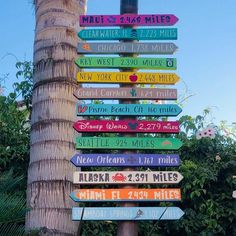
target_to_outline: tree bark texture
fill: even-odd
[[[30,163],[28,171],[27,204],[30,209],[26,217],[26,229],[40,229],[43,235],[77,235],[78,223],[72,221],[71,216],[72,207],[75,203],[70,199],[69,194],[74,190],[73,181],[73,172],[77,169],[70,163],[70,159],[75,152],[75,144],[74,146],[75,132],[72,127],[76,119],[76,100],[72,94],[77,88],[76,77],[77,69],[73,61],[77,58],[77,51],[76,51],[78,40],[77,33],[79,30],[79,15],[85,13],[86,9],[86,0],[35,0],[35,6],[36,26],[35,31],[34,54],[34,84],[32,106]]]

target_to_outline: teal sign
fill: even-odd
[[[98,220],[115,220],[113,221],[122,220],[131,220],[129,221],[138,220],[177,220],[181,218],[185,213],[178,207],[83,207],[72,207],[72,220],[76,220],[78,221],[85,220],[89,220],[93,221]]]
[[[100,116],[104,115],[123,116],[129,115],[130,116],[176,116],[181,113],[182,110],[178,105],[174,104],[113,104],[77,104],[77,115],[80,116],[84,116],[93,115]]]
[[[78,34],[79,37],[83,40],[123,40],[127,39],[136,40],[177,40],[177,28],[141,28],[137,29],[127,28],[125,29],[87,29],[81,30]]]

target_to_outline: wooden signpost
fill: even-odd
[[[179,155],[175,154],[104,154],[100,153],[98,154],[83,154],[77,153],[71,158],[71,162],[77,167],[81,167],[108,166],[113,166],[117,167],[121,166],[128,167],[134,166],[141,167],[172,167],[179,166],[180,164],[180,160]]]
[[[180,79],[179,78],[176,74],[170,73],[146,73],[140,72],[136,73],[132,72],[78,72],[77,77],[77,81],[80,83],[118,83],[139,84],[165,84],[165,85],[177,83]]]
[[[177,63],[175,58],[154,58],[122,57],[80,57],[75,61],[76,65],[80,67],[81,68],[132,68],[147,69],[168,70],[176,70],[177,66]]]
[[[129,149],[129,150],[133,149],[137,150],[138,149],[147,149],[168,150],[177,150],[182,146],[182,142],[178,139],[174,138],[160,138],[146,137],[142,138],[130,137],[113,137],[109,138],[105,137],[80,137],[80,136],[76,138],[76,148],[79,149]]]
[[[80,26],[84,26],[82,27],[89,26],[141,26],[171,26],[175,24],[178,20],[178,19],[175,15],[169,14],[157,14],[145,15],[129,14],[126,14],[122,15],[80,15]]]
[[[126,39],[133,40],[177,40],[177,28],[141,28],[137,29],[127,28],[123,28],[119,29],[87,29],[81,30],[78,34],[79,37],[83,40],[128,40]]]
[[[176,188],[174,189],[82,189],[76,190],[70,194],[70,196],[74,201],[79,202],[90,202],[97,201],[101,202],[112,201],[119,201],[117,202],[124,201],[181,201],[181,193],[180,189]]]
[[[181,218],[185,214],[180,208],[176,207],[84,207],[86,208],[78,207],[72,207],[72,220],[80,220],[78,221],[87,220],[93,221],[98,220],[111,220],[122,221],[126,220],[130,221],[143,220],[176,220]]]
[[[80,120],[73,124],[74,129],[80,132],[124,132],[129,133],[133,132],[138,133],[177,133],[180,131],[179,126],[179,122],[168,121],[145,121],[139,120],[141,121],[133,120],[116,120],[118,121],[112,120]]]
[[[103,171],[97,171],[91,172],[85,171],[81,171],[79,172],[74,172],[74,176],[73,181],[74,184],[84,184],[88,185],[93,184],[176,184],[180,182],[183,178],[183,177],[179,172],[175,171],[119,171],[109,171],[111,172]]]
[[[78,43],[77,52],[81,54],[118,54],[129,53],[148,54],[172,54],[177,50],[177,46],[173,43],[134,43],[125,42],[121,43]]]
[[[73,94],[79,99],[84,99],[82,100],[90,99],[88,100],[95,99],[135,99],[154,100],[176,100],[177,98],[177,90],[175,89],[169,89],[147,88],[134,88],[130,87],[122,88],[114,88],[104,87],[102,88],[80,88]]]
[[[132,116],[176,116],[181,113],[182,110],[178,105],[174,104],[113,104],[77,104],[77,108],[76,108],[78,117],[79,116],[84,116],[93,115],[101,116],[105,115],[118,116],[116,115],[123,116],[127,116],[125,115]]]

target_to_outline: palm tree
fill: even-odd
[[[77,86],[75,81],[77,70],[74,61],[77,56],[76,50],[78,41],[77,34],[79,30],[79,15],[84,14],[86,7],[86,0],[35,0],[35,7],[36,23],[34,49],[34,73],[33,80],[34,84],[32,104],[30,162],[28,170],[27,205],[30,209],[26,217],[26,229],[41,229],[45,233],[50,233],[50,235],[76,235],[78,224],[71,220],[71,210],[73,203],[68,194],[73,190],[72,176],[75,169],[70,162],[70,158],[74,153],[74,132],[72,126],[76,118],[76,111],[75,113],[76,101],[72,94]]]

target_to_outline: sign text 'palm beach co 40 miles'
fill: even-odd
[[[145,121],[139,120],[141,121],[133,120],[116,120],[118,121],[112,120],[80,120],[76,122],[75,122],[73,126],[78,132],[124,132],[131,133],[129,132],[146,133],[178,133],[180,129],[179,128],[179,122],[169,121],[170,122],[160,121]]]
[[[178,19],[175,15],[169,14],[159,14],[143,15],[129,14],[126,14],[122,15],[81,15],[80,18],[80,26],[135,26],[170,26],[175,24],[178,20]]]
[[[173,84],[177,83],[180,79],[179,78],[176,74],[170,73],[146,73],[140,72],[136,73],[132,72],[78,72],[77,77],[77,82],[84,83],[82,82],[89,83],[126,83],[133,84],[137,83],[142,84]]]
[[[178,154],[101,154],[103,153],[95,154],[86,154],[76,153],[71,159],[71,161],[74,165],[78,167],[101,166],[117,166],[115,167],[124,166],[137,166],[141,167],[142,166],[155,167],[159,166],[160,167],[172,167],[179,166],[180,164],[180,158]]]
[[[158,100],[176,100],[177,98],[177,90],[175,89],[169,89],[147,88],[134,88],[130,87],[122,88],[114,88],[104,87],[102,88],[80,88],[73,94],[79,99],[84,99],[82,100],[90,99],[88,100],[95,99],[136,99],[153,100],[151,99]]]
[[[147,149],[168,150],[175,150],[179,149],[182,145],[182,144],[181,140],[174,138],[162,138],[146,137],[142,138],[128,137],[82,137],[78,136],[76,139],[76,148],[79,149]]]
[[[163,189],[82,189],[76,190],[70,194],[70,196],[73,200],[77,202],[98,201],[180,201],[181,199],[181,193],[180,189],[174,188],[176,189],[165,189],[161,188]]]
[[[98,220],[132,220],[130,221],[137,220],[176,220],[181,218],[185,213],[178,207],[72,207],[72,220],[76,220],[80,221],[84,220],[93,220],[91,221]]]
[[[89,29],[81,30],[78,34],[79,37],[83,40],[124,40],[128,39],[135,40],[177,40],[177,28],[147,28],[149,29],[144,28],[140,29],[125,28],[123,29]]]
[[[80,116],[96,115],[97,116],[105,115],[118,116],[116,115],[123,116],[127,115],[132,116],[145,116],[143,115],[150,116],[176,116],[181,113],[182,110],[178,105],[174,104],[113,104],[81,104],[77,104],[77,115]]]
[[[126,184],[176,184],[180,182],[183,178],[183,177],[179,172],[175,171],[149,171],[151,172],[145,171],[119,171],[121,172],[113,171],[108,172],[100,171],[89,172],[87,171],[82,171],[78,172],[74,172],[74,176],[73,181],[74,184]]]
[[[80,57],[75,61],[76,65],[80,67],[81,68],[131,68],[148,69],[169,70],[176,70],[177,66],[177,63],[175,58],[146,58],[124,57]]]
[[[78,43],[77,52],[83,54],[108,54],[113,53],[111,54],[118,53],[127,53],[148,54],[172,54],[177,50],[177,46],[173,43],[135,43],[123,42],[121,43]]]

